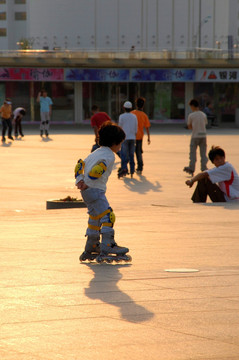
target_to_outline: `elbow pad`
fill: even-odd
[[[95,180],[99,179],[104,173],[107,169],[106,163],[102,162],[98,164],[93,167],[89,173],[88,176],[90,179]]]
[[[79,175],[83,174],[85,165],[84,161],[81,159],[79,159],[79,160],[75,167],[75,177],[76,179]]]

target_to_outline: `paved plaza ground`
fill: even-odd
[[[108,184],[107,195],[116,216],[115,230],[117,243],[129,247],[133,261],[129,264],[80,264],[78,258],[84,248],[87,219],[86,209],[70,209],[46,210],[46,200],[59,199],[68,196],[81,197],[74,185],[73,169],[78,158],[87,156],[94,139],[92,131],[89,127],[53,127],[49,142],[40,138],[38,128],[25,125],[25,138],[0,146],[0,272],[0,360],[7,360],[140,360],[239,360],[239,203],[228,204],[193,204],[190,199],[193,190],[184,185],[188,177],[182,170],[188,163],[190,133],[182,126],[178,127],[172,126],[152,126],[151,145],[144,144],[144,156],[145,166],[143,175],[117,180],[117,169],[120,164],[118,157]],[[227,158],[239,171],[239,129],[218,128],[208,130],[208,148],[212,145],[220,145],[226,150]],[[199,270],[196,272],[185,272],[189,269]],[[197,172],[201,170],[197,161]]]

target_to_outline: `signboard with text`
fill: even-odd
[[[197,69],[196,72],[196,77],[195,81],[200,82],[238,82],[239,80],[239,69]]]
[[[0,68],[0,80],[9,81],[13,80],[14,81],[18,80],[23,81],[64,81],[64,69],[39,68]]]

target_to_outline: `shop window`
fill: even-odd
[[[15,19],[16,21],[21,20],[19,21],[23,20],[26,20],[26,12],[15,12]]]
[[[5,28],[0,28],[0,37],[4,37],[7,36],[7,29]]]
[[[6,12],[0,12],[0,20],[6,20]]]
[[[15,4],[26,4],[26,0],[15,0]]]

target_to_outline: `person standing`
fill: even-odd
[[[24,137],[22,130],[21,122],[23,117],[24,115],[25,117],[26,111],[23,107],[17,107],[13,112],[13,121],[15,125],[15,136],[16,140],[18,138],[18,134],[20,134],[21,137]]]
[[[40,129],[40,136],[42,137],[44,133],[44,131],[47,138],[49,134],[49,128],[50,120],[52,112],[52,107],[53,103],[51,98],[47,96],[47,92],[46,90],[42,90],[42,91],[38,93],[37,100],[38,103],[40,103],[40,114],[41,118]]]
[[[138,128],[136,136],[136,145],[135,154],[136,152],[137,165],[136,172],[141,175],[143,170],[143,166],[144,166],[142,154],[143,154],[143,148],[142,148],[144,132],[144,128],[145,128],[147,133],[148,139],[148,146],[150,143],[150,131],[149,133],[150,123],[149,118],[143,110],[144,104],[145,104],[145,100],[143,97],[139,97],[136,101],[136,109],[131,112],[136,115],[138,122]]]
[[[99,146],[98,141],[99,137],[98,133],[100,128],[103,123],[107,121],[111,121],[111,119],[109,115],[105,112],[101,112],[98,106],[97,105],[93,105],[91,109],[93,116],[92,114],[91,121],[91,127],[93,128],[95,135],[95,143],[92,147],[92,148],[91,152],[95,150],[100,147]]]
[[[192,130],[190,145],[189,162],[189,166],[184,167],[183,171],[184,171],[192,175],[194,174],[196,161],[196,152],[198,145],[200,150],[201,164],[201,171],[207,170],[207,163],[208,159],[206,155],[207,148],[206,133],[207,117],[204,112],[199,110],[199,103],[196,99],[192,99],[189,103],[189,105],[192,111],[189,115],[187,124],[188,128]]]
[[[8,98],[6,98],[3,104],[0,109],[0,112],[2,120],[2,142],[4,143],[6,140],[5,136],[6,132],[7,128],[8,130],[8,138],[12,140],[14,140],[12,136],[12,123],[11,119],[12,115],[12,104],[10,99]]]
[[[125,131],[126,137],[121,147],[121,168],[118,174],[119,179],[127,174],[128,174],[128,161],[130,164],[130,173],[132,178],[135,171],[135,160],[134,162],[135,145],[136,135],[138,127],[138,123],[136,115],[131,113],[132,109],[132,104],[130,101],[126,101],[123,106],[125,112],[119,116],[119,126]]]

